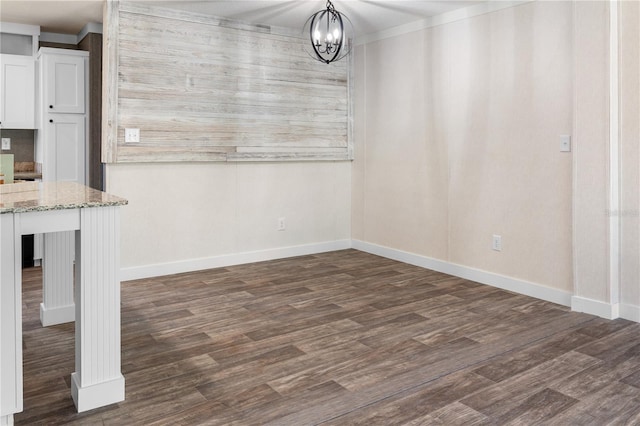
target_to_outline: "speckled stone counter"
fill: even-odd
[[[0,425],[13,424],[13,414],[23,411],[22,306],[22,260],[21,235],[43,234],[43,301],[40,306],[40,317],[43,326],[75,322],[75,370],[71,375],[71,395],[79,413],[122,401],[125,397],[125,380],[121,372],[120,302],[120,209],[128,201],[73,182],[27,182],[0,185],[0,343]]]
[[[38,191],[28,191],[5,193],[0,193],[0,213],[21,213],[33,211],[40,211],[98,207],[127,205],[127,200],[72,182],[38,182]]]

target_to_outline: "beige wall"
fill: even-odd
[[[354,188],[353,237],[359,239],[439,258],[447,256],[447,147],[442,137],[436,137],[441,128],[438,123],[442,119],[436,95],[425,97],[425,93],[439,92],[443,90],[432,83],[441,75],[440,47],[419,31],[402,36],[402,44],[396,39],[386,39],[356,50],[356,109],[354,181],[358,183]]]
[[[640,20],[640,8],[637,2],[616,2],[575,2],[576,30],[576,41],[575,128],[580,142],[574,158],[574,224],[575,300],[579,310],[584,310],[608,317],[623,316],[640,322],[640,282],[639,181],[638,164],[640,159],[639,140],[640,56],[639,24]]]
[[[151,267],[163,263],[186,262],[219,256],[350,239],[350,162],[324,162],[319,163],[248,163],[232,164],[210,163],[128,164],[107,166],[107,191],[129,199],[129,205],[122,209],[122,269]],[[279,217],[286,217],[286,231],[276,231]]]
[[[122,139],[123,127],[141,128],[142,145],[118,146],[118,159],[132,164],[107,164],[105,190],[129,199],[129,205],[122,209],[122,266],[125,278],[149,276],[326,249],[337,246],[348,246],[350,235],[351,163],[325,160],[348,158],[349,149],[344,137],[330,140],[335,150],[317,141],[332,137],[325,132],[314,139],[312,127],[330,122],[334,134],[346,135],[346,62],[341,62],[329,72],[310,80],[311,70],[323,67],[301,51],[271,52],[296,61],[297,68],[272,77],[268,63],[257,73],[245,64],[219,63],[220,49],[228,48],[231,56],[260,39],[282,42],[291,30],[275,29],[258,37],[246,24],[225,22],[224,29],[219,28],[219,20],[140,4],[108,2],[105,19],[105,85],[111,97],[105,97],[104,161],[113,161],[115,133]],[[293,104],[285,98],[306,93],[312,89],[327,89],[331,94],[318,98],[338,107],[327,113],[323,108],[322,119],[292,117]],[[226,96],[224,76],[214,82],[206,78],[216,67],[238,72],[228,81],[241,87],[243,99],[258,99],[272,115],[261,115],[259,106],[236,106],[228,111],[215,99]],[[242,118],[266,119],[276,128],[284,126],[289,132],[276,131],[282,137],[269,145],[268,135],[237,129],[219,117],[233,116],[232,112]],[[237,149],[257,155],[246,157],[240,152],[234,158],[301,158],[312,161],[215,163],[190,161],[223,160]],[[171,48],[176,45],[182,49],[175,62],[186,66],[161,66]],[[190,85],[187,92],[179,87],[162,88],[166,80],[184,81],[185,74]],[[231,37],[233,46],[226,44],[211,47],[211,34]],[[210,30],[205,36],[194,30],[204,18]],[[301,128],[310,123],[305,132],[293,134],[292,120]],[[170,156],[174,163],[138,163],[142,161],[166,160]],[[285,217],[286,230],[277,231],[278,220]],[[163,31],[171,43],[158,43],[157,39]],[[277,95],[265,97],[273,89]],[[169,20],[176,24],[164,28]]]
[[[572,287],[571,215],[571,153],[559,153],[559,135],[572,133],[572,27],[573,11],[571,2],[533,2],[464,20],[366,44],[356,50],[356,148],[354,168],[353,238],[368,242],[569,291]],[[492,233],[502,235],[503,251],[491,250]]]
[[[611,180],[619,175],[620,191],[620,309],[625,317],[640,320],[640,173],[637,166],[640,159],[640,4],[620,1],[620,59],[619,63],[620,161],[611,168],[610,145],[609,6],[603,2],[533,2],[357,46],[354,55],[355,75],[354,162],[323,163],[207,164],[199,163],[110,165],[107,169],[107,190],[130,199],[130,205],[123,209],[122,267],[130,270],[183,262],[201,266],[200,259],[353,239],[489,273],[488,282],[498,276],[511,277],[565,294],[573,294],[572,305],[603,316],[616,313],[617,284],[612,280],[610,256],[616,236],[611,231]],[[560,134],[572,134],[573,153],[559,152]],[[502,235],[503,251],[491,251],[491,234]],[[276,232],[277,218],[286,217],[287,231]]]
[[[620,208],[621,230],[621,277],[620,302],[624,305],[640,306],[640,190],[640,176],[638,164],[640,160],[640,105],[639,101],[640,89],[640,2],[620,2],[620,150],[621,204]]]
[[[574,130],[577,143],[574,152],[574,210],[575,294],[582,298],[609,302],[611,294],[609,283],[609,210],[609,95],[609,11],[607,2],[575,2],[575,59],[576,63],[575,80],[575,113]]]

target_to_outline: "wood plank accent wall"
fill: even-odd
[[[304,50],[301,31],[246,23],[137,3],[112,1],[105,3],[103,133],[102,162],[218,161],[352,160],[352,132],[350,63],[347,59],[328,65],[312,60]],[[124,128],[140,128],[140,143],[124,142]]]

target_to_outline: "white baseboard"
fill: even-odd
[[[568,292],[523,280],[456,264],[358,240],[337,240],[327,242],[216,256],[204,258],[126,268],[121,269],[121,280],[126,281],[229,266],[334,251],[351,248],[409,264],[433,270],[499,288],[566,306],[570,306],[574,311],[586,313],[609,319],[620,317],[640,323],[640,306],[621,304],[612,305],[601,301],[575,296]]]
[[[60,307],[50,308],[46,308],[42,302],[40,305],[40,318],[42,326],[44,327],[66,323],[73,322],[75,321],[75,304]]]
[[[620,304],[620,317],[628,320],[636,322],[640,322],[640,306],[627,304]]]
[[[80,381],[80,375],[75,371],[71,376],[71,390],[72,398],[79,414],[83,412],[115,403],[124,401],[125,397],[125,378],[121,375],[114,379],[98,383],[93,385],[82,387]]]
[[[338,240],[326,242],[262,250],[224,255],[166,263],[146,265],[121,269],[120,278],[123,281],[154,277],[221,267],[285,258],[341,250],[351,248],[351,240]]]
[[[456,264],[390,248],[352,239],[352,248],[413,265],[452,275],[495,287],[559,304],[566,306],[571,306],[571,293],[534,283]]]
[[[615,319],[620,317],[620,304],[612,304],[596,300],[578,296],[571,296],[571,310],[578,312],[582,312],[608,319]]]

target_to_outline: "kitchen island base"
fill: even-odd
[[[125,380],[123,376],[109,381],[83,387],[80,385],[81,381],[78,373],[72,373],[71,378],[71,394],[75,405],[79,413],[87,411],[107,405],[123,401],[125,396]]]
[[[73,281],[74,281],[73,269],[74,257],[75,235],[74,230],[64,232],[53,232],[44,234],[44,249],[42,266],[43,272],[43,301],[40,306],[40,318],[42,326],[49,326],[71,322],[75,321],[75,311]]]
[[[93,409],[125,400],[125,380],[121,373],[119,253],[120,232],[119,206],[126,204],[125,200],[73,183],[47,183],[40,184],[39,190],[31,194],[1,194],[0,200],[0,342],[0,425],[13,425],[13,414],[23,411],[22,328],[22,302],[21,235],[29,234],[73,231],[75,246],[75,371],[72,375],[72,397],[79,412]]]

